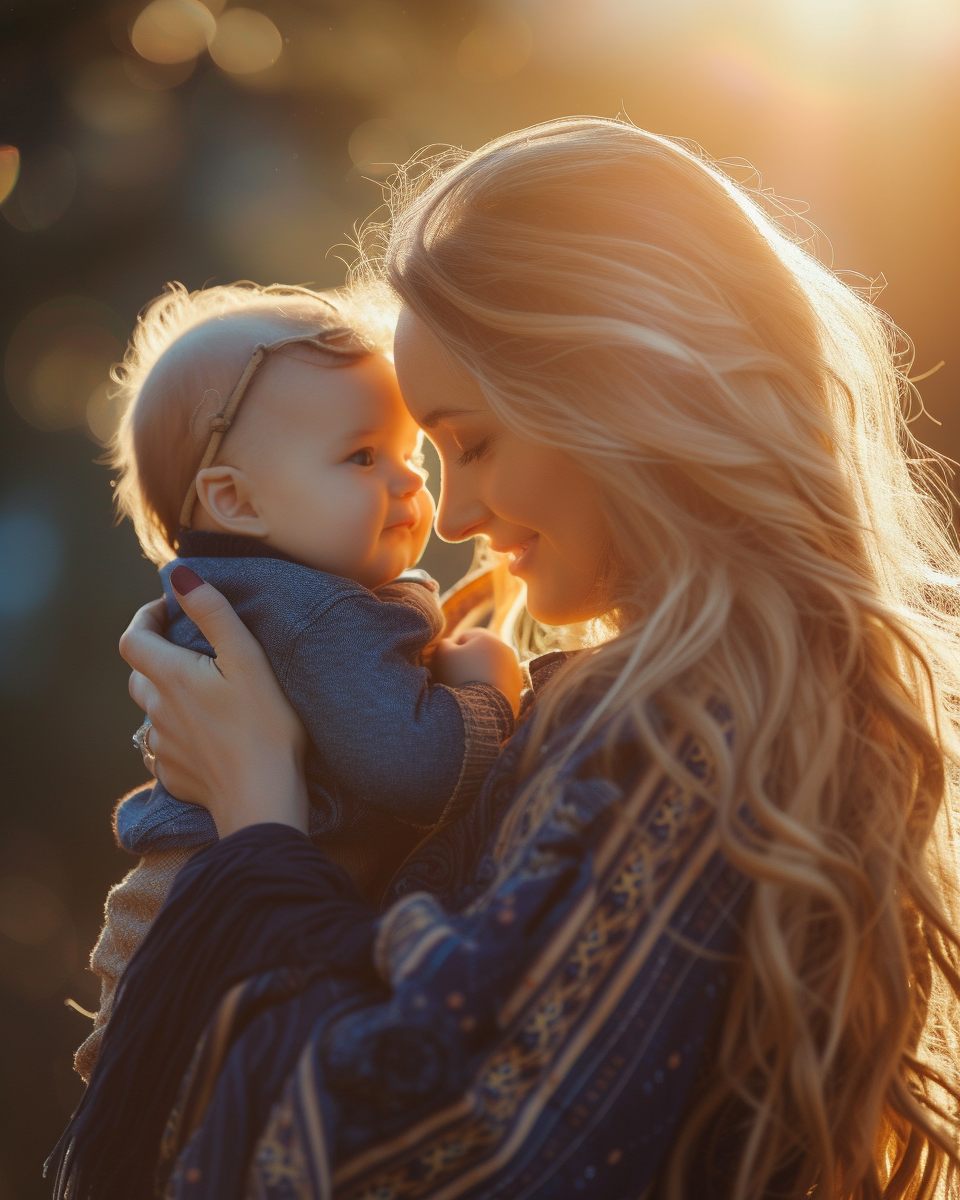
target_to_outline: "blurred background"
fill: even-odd
[[[39,1169],[82,1090],[70,1058],[90,1023],[64,1001],[95,1010],[98,988],[85,968],[107,890],[133,863],[112,844],[109,817],[114,800],[145,777],[129,739],[141,716],[128,697],[116,640],[135,608],[159,591],[130,529],[113,526],[108,471],[96,462],[115,420],[104,385],[141,305],[173,278],[193,287],[240,278],[327,286],[342,282],[352,227],[379,205],[390,166],[429,142],[475,147],[507,130],[568,113],[624,114],[645,128],[693,140],[744,179],[775,190],[823,231],[818,243],[824,260],[885,286],[878,301],[916,341],[915,375],[946,363],[921,386],[928,411],[914,426],[920,437],[948,455],[960,456],[956,297],[960,267],[960,3],[956,0],[516,0],[508,6],[469,0],[249,0],[253,7],[217,1],[4,0],[0,7],[0,347],[6,392],[0,403],[0,1014],[0,1200],[48,1196]],[[446,584],[464,567],[466,550],[435,546],[428,563]]]

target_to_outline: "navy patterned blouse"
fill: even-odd
[[[430,837],[402,868],[380,917],[349,892],[349,883],[301,833],[279,825],[251,826],[200,853],[187,865],[129,971],[88,1093],[89,1111],[78,1113],[60,1177],[72,1200],[158,1195],[183,1200],[328,1198],[340,1200],[571,1200],[636,1200],[651,1193],[681,1120],[709,1070],[709,1047],[722,1010],[748,887],[718,850],[708,755],[690,734],[670,729],[674,753],[700,787],[683,787],[628,745],[601,772],[595,736],[570,752],[553,786],[530,794],[518,772],[529,722],[509,742],[474,807]],[[141,1097],[136,1119],[108,1134],[96,1117],[109,1103],[114,1126],[121,1095]],[[575,744],[576,722],[545,747],[545,764]],[[559,660],[552,656],[533,665],[536,690]],[[729,713],[708,698],[705,707],[729,736]],[[154,1121],[166,1114],[162,1140]]]

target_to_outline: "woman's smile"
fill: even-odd
[[[504,552],[512,555],[512,560],[509,564],[508,569],[512,574],[521,575],[521,566],[530,566],[531,556],[535,549],[539,536],[535,534],[519,544],[507,548]]]
[[[435,444],[442,464],[442,486],[436,526],[440,538],[453,542],[484,535],[495,551],[513,556],[508,569],[527,584],[527,610],[543,624],[565,625],[602,615],[603,605],[599,585],[610,539],[599,487],[574,458],[560,450],[517,433],[494,413],[475,378],[464,368],[450,361],[428,327],[407,308],[401,312],[395,342],[395,366],[408,410]]]

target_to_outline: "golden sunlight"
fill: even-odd
[[[189,61],[206,49],[215,32],[216,22],[210,10],[198,0],[152,0],[136,19],[131,30],[130,37],[133,46],[142,57],[152,62],[170,64]]]
[[[16,147],[9,145],[1,145],[0,150],[0,204],[8,197],[16,184],[19,173],[20,161],[20,154]]]
[[[209,50],[214,62],[223,70],[232,74],[250,74],[265,70],[277,61],[283,48],[283,40],[276,26],[268,17],[257,11],[244,8],[229,9],[217,22],[215,34],[210,42]]]

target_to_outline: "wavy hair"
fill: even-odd
[[[746,190],[698,152],[620,121],[573,117],[513,133],[469,155],[454,152],[410,164],[397,180],[385,245],[362,260],[358,277],[388,285],[478,381],[497,417],[528,439],[567,451],[601,484],[614,548],[609,618],[617,633],[566,664],[537,707],[530,754],[549,736],[589,679],[605,685],[591,722],[604,722],[612,740],[626,728],[668,772],[682,773],[649,715],[651,703],[683,720],[710,749],[718,769],[710,793],[727,857],[753,881],[753,895],[712,1073],[680,1131],[661,1183],[664,1197],[703,1196],[704,1184],[684,1174],[692,1152],[725,1142],[723,1200],[762,1200],[791,1178],[790,1195],[813,1193],[835,1200],[933,1200],[960,1179],[960,1077],[957,1014],[960,985],[956,841],[960,675],[959,567],[942,464],[913,440],[906,419],[912,392],[890,320],[807,252],[762,194]],[[729,747],[708,711],[692,701],[692,680],[722,696],[734,713],[736,736]]]

